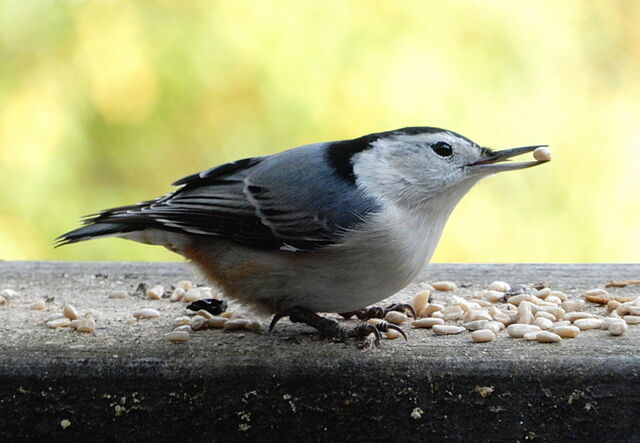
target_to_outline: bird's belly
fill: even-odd
[[[305,276],[297,290],[301,298],[296,303],[314,311],[323,312],[348,312],[368,306],[392,295],[407,286],[417,275],[427,262],[427,252],[418,254],[399,248],[389,248],[385,252],[364,255],[359,251],[327,259],[324,263],[314,262],[308,272],[301,273]]]
[[[397,232],[390,230],[388,224],[381,229],[361,232],[341,244],[306,253],[299,253],[280,251],[260,251],[225,241],[211,243],[209,247],[185,254],[197,264],[210,277],[221,286],[226,295],[266,312],[274,313],[295,306],[301,306],[316,312],[346,312],[356,310],[381,301],[407,286],[423,268],[435,249],[441,229],[413,229],[405,227]]]

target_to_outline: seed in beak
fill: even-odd
[[[535,160],[540,161],[550,161],[551,159],[551,150],[547,147],[539,147],[533,152],[533,156]]]

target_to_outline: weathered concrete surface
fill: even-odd
[[[612,337],[602,331],[590,331],[558,344],[539,344],[500,336],[495,343],[473,344],[468,334],[440,337],[427,330],[408,330],[409,342],[384,340],[379,350],[358,350],[354,343],[330,343],[320,340],[308,327],[283,321],[272,335],[207,330],[194,333],[187,344],[173,344],[162,341],[174,318],[185,313],[184,304],[133,297],[119,300],[105,297],[112,289],[134,289],[139,282],[169,285],[185,278],[201,281],[185,264],[151,263],[92,263],[0,262],[0,289],[15,288],[22,296],[0,310],[0,439],[115,440],[177,439],[219,441],[301,439],[338,441],[349,440],[485,440],[568,439],[640,441],[640,326],[632,327],[624,337]],[[551,286],[577,296],[584,289],[603,286],[606,280],[640,278],[640,265],[430,265],[418,282],[448,279],[467,286],[454,292],[465,297],[498,278],[515,284],[547,281]],[[95,334],[47,329],[43,320],[66,301],[74,303],[80,310],[95,309],[102,315]],[[133,309],[152,306],[164,314],[158,319],[128,324]],[[34,299],[54,296],[46,311],[29,311],[28,306]],[[407,302],[418,287],[416,283],[393,298]],[[611,292],[637,296],[640,288],[632,285]],[[415,407],[423,410],[421,418],[410,417]],[[493,387],[493,392],[483,398],[481,387]],[[65,429],[60,425],[64,419],[71,424]]]

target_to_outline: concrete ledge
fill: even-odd
[[[140,282],[170,284],[185,278],[201,281],[185,264],[155,263],[94,263],[0,262],[0,289],[14,288],[23,296],[0,310],[0,439],[141,440],[273,441],[288,438],[311,440],[394,440],[398,441],[457,440],[598,439],[640,441],[640,326],[632,327],[626,335],[615,338],[601,331],[589,331],[559,344],[537,344],[500,336],[495,343],[472,344],[468,334],[440,337],[427,330],[408,330],[409,342],[385,340],[379,350],[360,351],[353,343],[330,343],[320,340],[309,328],[284,321],[272,335],[207,330],[194,333],[189,343],[173,344],[161,340],[175,317],[184,313],[184,304],[130,297],[119,301],[105,297],[114,289],[133,289]],[[416,283],[392,299],[408,301],[420,281],[448,279],[464,286],[455,293],[465,296],[499,278],[515,284],[547,281],[553,287],[575,296],[585,289],[602,286],[610,280],[639,278],[640,265],[440,265],[430,265]],[[80,310],[97,309],[102,316],[94,335],[46,328],[42,320],[58,309],[65,300],[74,303]],[[163,312],[160,318],[132,325],[125,322],[138,307],[153,307]],[[38,297],[54,296],[46,311],[28,311],[28,305]],[[639,296],[640,287],[633,286],[612,290],[619,294]],[[410,416],[416,407],[424,411],[418,419]],[[61,421],[68,420],[71,425],[63,429]]]

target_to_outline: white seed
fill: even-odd
[[[184,290],[185,291],[186,291],[192,288],[193,286],[192,282],[187,280],[184,280],[180,281],[175,284],[175,288],[179,288]]]
[[[454,325],[434,325],[432,328],[433,332],[438,335],[447,335],[458,334],[467,330],[463,327]]]
[[[536,326],[537,325],[515,323],[508,326],[507,329],[507,333],[511,336],[517,338],[522,338],[526,332],[540,331],[540,327]]]
[[[496,335],[493,330],[485,329],[481,329],[475,331],[471,333],[471,337],[473,341],[478,342],[476,343],[490,342],[496,339]]]
[[[562,303],[562,300],[560,298],[553,295],[549,295],[549,296],[545,298],[545,302],[556,304],[558,304]]]
[[[563,320],[566,313],[565,310],[555,305],[551,307],[545,306],[537,306],[537,311],[548,312],[552,314],[556,319],[556,321],[560,321]]]
[[[491,330],[497,335],[501,330],[505,329],[505,325],[503,323],[496,321],[490,321],[486,323],[485,328]]]
[[[64,316],[70,320],[75,320],[79,318],[79,315],[77,310],[74,306],[69,304],[65,304],[63,307],[63,311],[62,312]]]
[[[182,300],[182,299],[186,293],[185,289],[181,288],[177,288],[173,290],[171,295],[169,299],[171,303],[172,302],[176,302]]]
[[[59,318],[51,320],[46,323],[48,327],[53,328],[68,327],[70,323],[69,319],[65,317],[61,317],[63,318]]]
[[[541,343],[556,343],[561,341],[562,340],[561,336],[555,333],[548,331],[542,331],[537,334],[537,341]]]
[[[476,304],[481,307],[484,308],[493,306],[493,302],[487,300],[474,298],[470,300],[471,304]]]
[[[610,312],[614,311],[619,307],[620,307],[622,303],[616,300],[611,300],[607,303],[606,308],[608,312]]]
[[[464,323],[464,325],[463,325],[466,329],[470,331],[474,331],[484,329],[486,329],[486,326],[489,322],[489,320],[483,320],[476,320]]]
[[[553,296],[558,298],[562,301],[564,302],[564,301],[568,300],[568,296],[564,293],[560,291],[551,291],[549,294],[549,296]]]
[[[172,342],[186,342],[189,340],[190,336],[189,332],[183,331],[178,331],[174,330],[164,335],[164,339],[167,341]]]
[[[623,322],[615,322],[611,324],[610,323],[608,330],[611,335],[615,336],[619,336],[624,334],[628,329],[627,323]]]
[[[533,304],[528,301],[522,301],[518,306],[518,311],[517,322],[521,324],[531,324],[534,319],[532,312],[532,308]]]
[[[429,301],[430,295],[430,291],[424,290],[414,296],[412,304],[416,313],[416,315],[420,316],[422,312],[426,307]]]
[[[535,296],[541,299],[545,300],[551,293],[551,289],[547,287],[541,289],[536,292]]]
[[[562,303],[562,308],[567,312],[574,312],[581,311],[585,308],[585,304],[583,300],[577,299],[570,299],[572,300],[567,300]]]
[[[627,324],[632,325],[636,325],[640,324],[640,316],[628,315],[627,315],[623,317],[623,319]]]
[[[108,298],[111,299],[122,299],[127,297],[128,296],[128,292],[124,290],[116,290],[108,295]]]
[[[10,289],[5,289],[0,292],[0,296],[4,298],[6,301],[10,301],[15,299],[19,297],[19,293],[14,290]]]
[[[463,320],[466,322],[472,322],[478,320],[486,320],[488,321],[493,319],[491,315],[488,311],[479,309],[472,309],[468,311],[463,315]]]
[[[451,305],[466,304],[467,302],[468,301],[464,298],[456,295],[449,295],[447,298],[448,304]]]
[[[30,305],[30,309],[33,310],[43,310],[46,308],[46,304],[44,300],[37,300],[37,301]]]
[[[552,321],[555,321],[555,316],[548,312],[540,311],[535,314],[535,318],[544,318],[548,319]]]
[[[534,320],[533,324],[540,327],[541,329],[546,330],[551,329],[554,325],[553,321],[550,320],[542,317],[539,317]]]
[[[510,316],[502,311],[496,310],[497,311],[493,313],[493,319],[498,322],[502,323],[503,325],[507,325],[513,323],[514,320],[515,322],[515,319],[512,321]]]
[[[213,328],[219,328],[217,329],[223,328],[224,324],[230,319],[220,316],[215,316],[207,320],[207,326]]]
[[[260,330],[261,328],[261,323],[256,320],[249,320],[244,326],[245,329],[255,332]]]
[[[435,282],[431,283],[431,285],[435,290],[440,291],[452,291],[456,289],[457,287],[455,283],[450,281],[437,281],[439,282]]]
[[[585,299],[585,300],[593,303],[602,304],[607,304],[611,299],[611,297],[607,290],[601,289],[592,289],[584,292],[582,295]]]
[[[220,316],[229,319],[233,318],[235,315],[235,313],[231,311],[227,311],[220,314],[218,315]]]
[[[609,326],[614,323],[624,323],[626,324],[624,320],[622,318],[618,317],[606,317],[602,319],[601,329],[606,330],[608,330]]]
[[[182,300],[184,302],[188,302],[188,303],[196,301],[200,299],[201,297],[201,293],[199,288],[193,288],[188,290],[187,290],[185,294],[183,295]]]
[[[178,317],[175,319],[173,324],[177,327],[177,326],[188,325],[190,324],[190,317],[186,316],[180,316],[182,317]]]
[[[224,323],[223,329],[228,330],[238,329],[243,328],[249,323],[248,319],[241,318],[237,318],[235,319],[231,319]]]
[[[534,159],[538,161],[550,161],[551,159],[551,150],[547,147],[539,147],[534,150],[533,155]]]
[[[192,330],[190,324],[186,324],[188,325],[182,325],[178,326],[173,329],[175,331],[182,331],[191,332]]]
[[[520,294],[510,297],[507,301],[507,303],[517,306],[522,302],[525,301],[533,302],[531,301],[535,298],[529,294]]]
[[[160,312],[154,309],[148,308],[143,308],[137,310],[133,312],[133,316],[138,319],[147,319],[156,318],[160,316]]]
[[[575,326],[582,330],[595,329],[600,329],[603,321],[602,319],[594,318],[583,318],[576,320],[573,322]]]
[[[592,289],[585,291],[581,294],[584,297],[592,295],[601,295],[608,296],[610,295],[608,291],[604,289],[598,288],[594,289]]]
[[[616,312],[621,316],[629,315],[640,316],[640,306],[636,306],[629,303],[623,303],[621,306],[616,309]]]
[[[524,334],[522,338],[526,341],[536,341],[538,334],[542,331],[531,331],[533,332],[528,332]]]
[[[161,299],[164,292],[164,287],[160,285],[156,285],[146,291],[146,295],[149,299],[153,300],[157,300]]]
[[[209,319],[213,317],[213,314],[203,309],[201,309],[196,312],[196,315],[198,315],[205,318],[205,319]]]
[[[94,319],[92,318],[88,318],[84,317],[86,318],[79,319],[76,329],[79,332],[84,332],[91,333],[95,331],[96,323]]]
[[[580,319],[590,318],[594,318],[595,316],[596,315],[587,312],[575,311],[573,312],[568,312],[564,315],[564,319],[573,322]]]
[[[459,319],[463,316],[464,312],[462,308],[460,306],[456,305],[457,306],[449,306],[445,308],[442,312],[444,320],[447,321],[451,321]]]
[[[398,325],[399,325],[407,321],[408,319],[407,315],[401,312],[395,311],[389,311],[385,316],[385,320],[393,324]]]
[[[442,311],[435,311],[437,312],[433,312],[430,317],[432,318],[436,318],[443,319],[444,317],[444,315]]]
[[[425,308],[423,312],[423,316],[428,317],[434,316],[433,315],[433,313],[441,311],[445,308],[444,305],[435,303],[429,303]]]
[[[506,292],[511,289],[511,287],[507,282],[501,281],[493,281],[488,287],[489,290],[493,291],[502,292],[502,293]]]
[[[570,326],[572,325],[570,321],[566,320],[561,320],[563,321],[556,322],[554,325],[554,327],[557,326]]]
[[[550,330],[558,335],[562,338],[575,338],[579,334],[580,330],[578,327],[569,325],[562,325],[560,326],[556,325]]]
[[[496,303],[504,299],[504,292],[502,292],[495,290],[485,290],[478,293],[477,296],[481,297],[484,300],[488,301],[492,303]]]
[[[396,330],[390,329],[384,333],[388,339],[396,339],[402,337],[401,333]]]
[[[200,294],[200,298],[202,299],[213,298],[218,299],[222,299],[222,295],[219,291],[215,291],[213,288],[207,287],[199,287]]]
[[[467,331],[477,331],[481,329],[486,329],[486,326],[488,322],[489,324],[489,320],[474,320],[465,323],[465,324],[461,325],[464,326]]]
[[[190,321],[190,325],[192,330],[197,331],[206,327],[207,325],[207,321],[208,319],[204,317],[196,315],[192,317]]]
[[[81,321],[81,319],[78,319],[70,321],[69,326],[69,327],[73,329],[77,329],[77,328]]]
[[[46,318],[45,322],[47,322],[61,318],[67,318],[61,313],[52,313]]]
[[[444,320],[439,318],[430,318],[426,317],[428,318],[424,318],[418,319],[413,321],[411,325],[415,328],[430,328],[434,326],[435,325],[440,325],[444,324]]]

